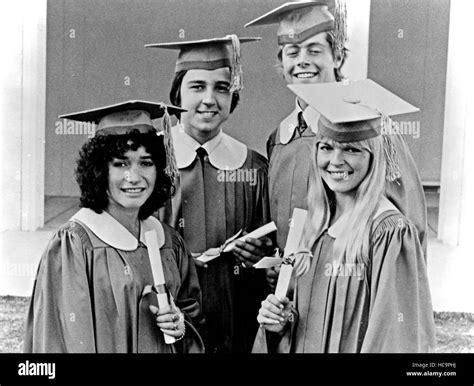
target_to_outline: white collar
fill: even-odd
[[[182,125],[178,124],[171,129],[178,169],[182,169],[188,167],[195,160],[197,148],[202,147],[207,151],[210,163],[219,170],[235,170],[243,166],[247,157],[247,146],[226,134],[221,131],[211,140],[201,145],[193,138],[184,131]]]
[[[320,115],[317,111],[312,108],[313,107],[308,106],[304,111],[300,108],[297,98],[295,104],[295,110],[280,123],[280,143],[286,144],[290,141],[294,134],[294,132],[298,126],[298,113],[303,111],[303,115],[303,117],[308,126],[313,133],[317,133],[318,129],[317,125]]]
[[[88,208],[81,208],[75,215],[71,217],[70,221],[77,221],[85,225],[100,239],[107,244],[119,250],[132,251],[138,249],[138,240],[122,225],[113,217],[104,210],[100,215]],[[155,229],[157,234],[158,242],[160,248],[164,245],[165,239],[163,226],[155,217],[151,216],[146,219],[140,221],[140,241],[146,245],[145,236],[145,232]]]
[[[344,220],[345,216],[341,216],[333,225],[328,228],[328,233],[331,237],[336,238],[341,235],[345,224]],[[391,210],[399,211],[385,196],[381,199],[379,207],[373,219],[375,219],[384,212]]]

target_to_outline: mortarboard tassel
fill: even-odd
[[[178,171],[172,139],[171,132],[171,123],[169,114],[166,106],[163,106],[164,110],[164,114],[162,119],[163,137],[163,141],[165,149],[166,155],[166,164],[165,173],[171,178],[173,182],[178,175]]]
[[[392,130],[392,120],[387,115],[382,115],[381,120],[381,131],[383,140],[383,144],[384,152],[386,160],[386,180],[392,182],[396,180],[401,177],[401,173],[399,168],[396,151],[394,144],[390,137]]]
[[[226,36],[226,37],[231,39],[233,52],[233,56],[231,72],[232,82],[230,89],[231,94],[236,91],[241,91],[243,88],[243,76],[241,63],[240,42],[239,38],[235,34],[231,34]]]
[[[347,12],[345,0],[335,0],[335,9],[334,13],[335,23],[334,33],[335,37],[335,45],[337,52],[342,53],[345,47],[347,40]]]

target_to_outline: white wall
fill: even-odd
[[[474,210],[474,136],[473,129],[474,109],[472,92],[474,88],[472,77],[468,72],[473,58],[473,53],[470,47],[472,37],[469,32],[474,6],[472,2],[455,0],[451,3],[450,18],[450,31],[448,51],[448,60],[443,151],[441,178],[440,211],[438,235],[440,240],[447,244],[455,246],[465,246],[472,245]]]
[[[1,165],[0,183],[1,209],[0,231],[12,229],[34,230],[43,225],[44,207],[44,142],[46,62],[46,0],[21,0],[13,2],[2,2],[1,7],[2,23],[0,23],[0,30],[2,53],[2,67],[0,80],[2,87],[0,110],[1,133],[0,137]]]
[[[347,7],[348,42],[347,47],[349,50],[349,56],[343,68],[343,72],[346,77],[352,80],[364,79],[367,78],[368,70],[369,31],[370,21],[370,8],[371,0],[349,0],[345,2]]]

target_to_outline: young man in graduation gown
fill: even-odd
[[[332,5],[332,14],[324,3],[311,1],[302,1],[285,4],[246,24],[246,27],[254,25],[278,24],[278,56],[285,81],[289,84],[311,84],[343,81],[344,77],[341,72],[346,56],[346,46],[345,6],[340,2],[329,1]],[[269,161],[269,187],[271,216],[278,226],[277,242],[280,247],[284,247],[289,227],[289,221],[294,208],[307,208],[307,191],[314,138],[320,113],[310,107],[301,98],[296,98],[294,110],[284,119],[266,141]],[[415,224],[426,256],[426,236],[427,226],[425,197],[419,174],[415,163],[404,139],[401,135],[393,135],[393,141],[397,154],[400,170],[400,176],[395,182],[387,182],[386,186],[388,198]]]
[[[181,115],[179,124],[172,128],[174,147],[180,174],[176,193],[170,205],[160,216],[181,233],[187,245],[196,257],[212,248],[213,254],[229,238],[242,229],[249,232],[269,222],[269,212],[267,186],[267,162],[265,158],[222,131],[222,126],[237,105],[242,84],[241,69],[233,54],[239,55],[240,43],[254,40],[231,35],[224,38],[185,42],[151,44],[146,46],[180,50],[169,98],[188,111]],[[205,319],[200,331],[206,346],[206,353],[250,352],[258,326],[256,318],[262,294],[268,290],[264,274],[252,267],[264,254],[271,241],[251,239],[244,242],[239,242],[233,252],[224,253],[204,265],[197,259],[199,279],[203,294],[203,313]]]

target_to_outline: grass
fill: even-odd
[[[23,339],[25,328],[25,322],[29,301],[29,297],[24,297],[2,296],[0,299],[0,353],[18,353],[22,352]]]
[[[441,353],[474,353],[474,314],[466,313],[434,312],[435,320],[437,347],[436,352]]]
[[[474,353],[474,314],[464,313],[440,312],[434,312],[435,319],[437,344],[436,353]],[[0,353],[17,353],[22,352],[22,348],[25,324],[24,324],[28,308],[29,301],[29,297],[22,297],[4,296],[0,298]]]

